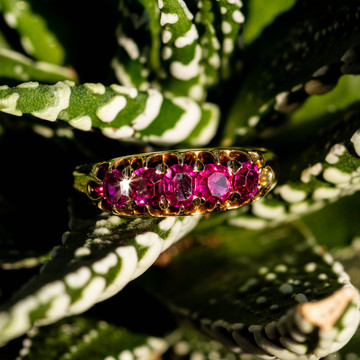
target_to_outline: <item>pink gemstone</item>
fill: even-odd
[[[232,192],[232,174],[226,166],[220,165],[209,164],[205,166],[204,170],[200,172],[196,180],[196,191],[198,196],[203,198],[207,201],[213,203],[226,200]]]
[[[191,166],[187,165],[178,165],[178,164],[170,167],[167,172],[164,176],[163,181],[163,187],[165,195],[170,204],[175,207],[185,206],[189,206],[191,203],[195,193],[195,180],[197,173],[193,170]]]
[[[138,205],[158,205],[163,191],[162,188],[162,181],[163,175],[157,174],[155,169],[151,168],[145,169],[141,168],[135,171],[134,171],[130,179],[132,191],[131,196],[134,200],[136,200]]]
[[[125,178],[121,172],[115,169],[110,172],[106,172],[103,182],[104,196],[107,201],[112,205],[120,207],[124,207],[127,200],[129,200],[129,196],[131,191],[130,184],[129,180]]]
[[[249,162],[244,162],[242,166],[237,172],[234,177],[234,189],[240,194],[242,199],[247,199],[251,197],[256,193],[258,189],[259,177],[259,172],[257,166]]]
[[[99,185],[101,186],[96,187],[94,190],[97,195],[101,197],[105,196],[104,195],[104,190],[103,185]]]

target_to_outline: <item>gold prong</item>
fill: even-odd
[[[252,160],[252,161],[259,169],[263,167],[265,163],[264,159],[261,154],[260,154],[257,152],[249,151],[248,153],[250,156]]]
[[[274,178],[274,172],[270,166],[264,166],[266,167],[262,168],[260,172],[259,183],[262,187],[270,187],[273,182]]]
[[[197,172],[203,171],[205,166],[204,165],[200,160],[196,160],[196,161],[193,168],[194,171]]]
[[[130,178],[133,172],[133,169],[129,166],[127,166],[127,167],[123,169],[122,173],[125,178],[128,179]]]
[[[137,208],[137,205],[135,201],[131,199],[127,201],[126,201],[125,205],[126,209],[131,210],[133,210]]]
[[[238,161],[235,159],[230,159],[232,160],[228,161],[227,166],[230,171],[234,174],[241,168],[242,164]]]
[[[167,210],[169,208],[170,204],[168,200],[164,197],[162,197],[159,203],[159,206],[161,210]]]

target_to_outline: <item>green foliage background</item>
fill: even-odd
[[[192,359],[313,359],[322,358],[359,359],[359,302],[360,214],[359,210],[360,168],[360,84],[358,76],[360,67],[360,7],[357,1],[310,0],[287,1],[241,0],[155,0],[87,2],[77,8],[68,0],[58,3],[46,0],[0,0],[0,156],[2,168],[0,183],[0,359]],[[272,149],[279,156],[278,185],[266,198],[247,207],[205,217],[133,219],[102,214],[72,188],[74,167],[147,150],[217,146],[264,146]],[[305,309],[315,308],[312,316]]]

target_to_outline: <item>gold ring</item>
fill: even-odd
[[[147,153],[125,156],[92,165],[84,165],[77,167],[74,173],[75,179],[74,185],[76,189],[87,194],[92,201],[101,209],[117,215],[136,216],[172,216],[197,215],[241,207],[259,199],[268,193],[276,184],[275,173],[272,167],[274,154],[265,149],[221,148],[176,150]]]

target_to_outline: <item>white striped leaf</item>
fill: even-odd
[[[98,128],[102,130],[103,134],[111,138],[149,142],[158,145],[184,143],[189,142],[194,145],[202,145],[208,143],[215,133],[219,118],[218,106],[208,103],[199,103],[187,97],[169,97],[153,89],[142,91],[132,88],[115,85],[107,87],[101,84],[88,83],[81,85],[76,85],[72,82],[65,81],[52,85],[41,85],[36,82],[27,82],[12,88],[5,86],[0,87],[0,111],[18,116],[25,114],[30,114],[40,119],[51,121],[64,120],[76,128],[87,131]]]
[[[164,339],[146,334],[134,332],[122,327],[116,326],[106,321],[83,317],[78,316],[64,320],[55,325],[44,328],[33,328],[28,334],[19,353],[18,359],[28,360],[46,358],[50,356],[59,360],[80,360],[85,358],[89,360],[104,359],[114,359],[125,360],[130,358],[135,359],[148,359],[160,356],[168,349],[168,343]]]
[[[58,65],[63,65],[65,56],[65,50],[59,41],[56,34],[50,30],[52,24],[48,24],[46,18],[42,17],[33,7],[30,1],[24,1],[20,3],[16,0],[1,0],[0,3],[2,13],[8,26],[14,29],[19,33],[21,43],[27,54],[39,60]]]
[[[172,259],[171,264],[159,275],[159,284],[155,288],[157,294],[180,316],[188,321],[204,334],[219,341],[233,352],[255,355],[263,359],[301,360],[318,359],[336,351],[345,345],[356,331],[360,318],[359,312],[360,300],[358,291],[354,288],[340,263],[336,262],[322,247],[316,245],[305,229],[290,227],[283,227],[264,232],[248,232],[238,236],[238,229],[227,226],[218,236],[219,246],[201,246],[195,247]],[[146,276],[140,280],[147,284]]]
[[[358,74],[359,55],[358,42],[359,33],[357,4],[350,0],[343,1],[340,8],[336,1],[320,1],[317,10],[313,7],[310,0],[298,2],[290,11],[279,16],[246,50],[246,56],[244,60],[243,76],[238,93],[229,114],[226,124],[224,135],[224,140],[227,144],[236,142],[236,138],[263,132],[269,136],[270,132],[284,123],[293,112],[300,107],[309,96],[323,94],[333,89],[340,77],[345,74]],[[326,14],[323,21],[319,21],[318,8],[323,9]]]
[[[316,143],[312,143],[298,152],[289,152],[289,158],[280,159],[281,165],[280,182],[273,192],[266,197],[253,204],[245,211],[241,210],[232,212],[228,220],[232,225],[252,229],[258,229],[276,225],[285,222],[291,221],[305,215],[316,211],[344,197],[352,195],[360,190],[360,118],[358,106],[345,112],[338,113],[333,116],[337,121],[323,130]],[[291,145],[294,150],[301,148],[302,144],[293,141]],[[329,121],[334,119],[330,116]],[[284,148],[288,148],[285,143]]]
[[[124,218],[104,214],[96,219],[88,220],[73,220],[71,231],[63,236],[63,246],[59,246],[54,249],[51,256],[51,260],[44,264],[39,274],[23,287],[6,303],[0,307],[0,343],[4,344],[11,339],[19,336],[27,331],[34,325],[44,325],[53,323],[67,316],[81,313],[87,310],[95,304],[108,298],[119,292],[127,283],[140,275],[150,267],[162,252],[192,229],[198,221],[198,217],[158,218],[143,219],[131,218]]]

